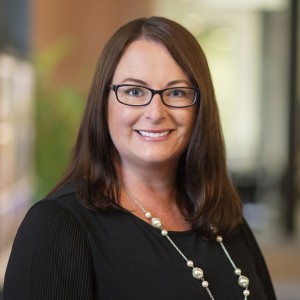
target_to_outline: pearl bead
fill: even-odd
[[[216,239],[217,242],[222,242],[223,240],[222,236],[217,236]]]
[[[246,297],[250,295],[250,291],[246,289],[246,290],[243,291],[243,295]]]
[[[210,285],[209,284],[208,281],[203,281],[202,284],[203,287],[206,288]]]
[[[151,219],[152,215],[150,212],[146,212],[145,215],[145,216],[147,219]]]
[[[193,267],[194,265],[192,260],[188,260],[187,263],[188,268],[189,267]]]
[[[193,267],[192,273],[193,277],[197,279],[201,279],[203,276],[203,270],[201,268],[195,267],[194,269]]]
[[[161,233],[163,236],[167,236],[168,235],[168,231],[164,229],[161,231]]]
[[[240,276],[241,274],[241,270],[238,268],[236,268],[234,272],[236,275]]]
[[[152,218],[151,221],[153,227],[160,229],[162,228],[162,224],[159,218]]]
[[[247,288],[249,284],[249,279],[245,276],[240,276],[238,280],[238,284],[242,287]]]

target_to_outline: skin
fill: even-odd
[[[168,224],[169,229],[184,230],[189,227],[182,220],[181,214],[174,200],[176,195],[175,176],[178,163],[180,157],[188,145],[193,130],[196,113],[196,106],[184,108],[171,108],[164,105],[159,95],[155,95],[149,105],[140,107],[134,107],[123,105],[117,101],[115,93],[111,90],[108,101],[108,122],[110,134],[116,149],[114,156],[115,165],[120,179],[126,188],[140,200],[146,208],[164,217],[164,224]],[[141,39],[130,44],[124,53],[117,67],[112,80],[112,84],[135,84],[157,89],[180,86],[191,86],[189,79],[164,46],[152,41]],[[138,216],[144,219],[144,217],[124,192],[121,203],[124,207],[129,209]]]

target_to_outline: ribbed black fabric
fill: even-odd
[[[186,263],[174,248],[159,231],[146,222],[129,213],[121,211],[102,213],[92,212],[82,206],[71,189],[64,189],[50,199],[43,200],[30,209],[17,234],[13,247],[4,282],[4,300],[61,300],[65,299],[138,300],[211,300],[199,281],[192,277],[191,269],[187,268]],[[242,288],[238,286],[236,276],[221,247],[215,242],[208,242],[192,231],[185,232],[169,232],[170,236],[187,257],[191,259],[204,270],[205,278],[209,281],[211,290],[216,300],[243,300]],[[276,300],[270,278],[263,258],[251,231],[245,223],[236,233],[224,241],[229,253],[236,264],[250,280],[250,300]]]
[[[89,247],[86,234],[77,220],[66,208],[54,202],[47,202],[39,205],[37,209],[32,209],[24,221],[17,234],[11,255],[5,278],[4,299],[10,300],[33,299],[45,300],[48,299],[93,299],[92,289],[93,283],[93,274],[90,255],[88,255]]]

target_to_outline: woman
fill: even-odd
[[[120,28],[107,43],[99,60],[71,162],[66,175],[48,197],[31,208],[20,227],[14,243],[5,278],[4,299],[227,299],[275,299],[272,284],[261,253],[249,228],[243,219],[241,202],[227,175],[223,141],[217,106],[206,58],[195,38],[183,26],[159,16],[134,20]]]

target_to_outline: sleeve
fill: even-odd
[[[45,201],[36,205],[28,212],[19,229],[14,242],[8,264],[5,276],[3,292],[4,299],[9,300],[31,300],[42,299],[57,300],[78,299],[82,300],[93,299],[93,282],[94,274],[89,243],[85,232],[78,220],[74,217],[70,211],[64,207],[53,201]]]
[[[257,273],[263,286],[265,294],[266,294],[268,300],[276,300],[276,297],[274,289],[269,272],[261,251],[256,240],[252,231],[246,221],[245,222],[245,226],[243,226],[243,233],[246,238],[246,241],[248,249],[250,249],[254,258],[256,270]]]

